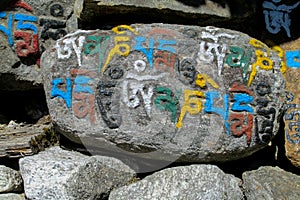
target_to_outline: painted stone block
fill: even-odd
[[[42,81],[39,66],[41,53],[49,46],[53,44],[56,40],[64,36],[69,32],[77,30],[77,25],[74,26],[76,18],[72,17],[74,0],[60,0],[56,1],[34,0],[15,0],[2,5],[0,11],[0,52],[2,57],[6,59],[0,59],[0,89],[7,90],[13,90],[34,89],[39,86],[40,88]],[[13,81],[9,84],[5,84],[8,75]],[[32,84],[24,84],[24,82],[28,82]]]

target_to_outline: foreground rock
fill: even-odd
[[[25,198],[23,194],[8,193],[6,194],[0,194],[0,200],[25,200]]]
[[[44,75],[44,86],[51,117],[58,130],[75,142],[81,142],[89,148],[101,148],[117,156],[124,155],[150,159],[166,160],[171,162],[179,158],[183,161],[199,161],[203,162],[231,160],[246,156],[260,149],[269,142],[279,129],[279,117],[282,113],[285,82],[280,70],[281,61],[277,54],[262,43],[242,33],[213,27],[200,27],[158,24],[114,27],[111,31],[78,31],[59,40],[55,47],[49,49],[42,56],[41,65]]]
[[[281,199],[298,200],[300,195],[300,177],[291,173],[285,171],[277,167],[271,167],[265,166],[267,167],[261,167],[257,170],[245,172],[242,176],[243,178],[243,186],[245,193],[246,199],[250,200],[263,199]]]
[[[89,157],[76,152],[71,152],[63,150],[58,147],[54,147],[36,155],[20,159],[20,169],[24,182],[25,196],[30,199],[39,199],[43,200],[48,199],[98,199],[105,198],[113,188],[122,186],[133,179],[135,176],[135,172],[121,162],[113,158],[97,156]]]
[[[21,90],[34,89],[41,86],[42,82],[39,66],[40,55],[51,43],[69,32],[77,29],[76,18],[72,16],[74,0],[65,0],[57,2],[41,0],[15,0],[1,5],[0,13],[0,53],[3,59],[0,59],[0,90]]]
[[[22,183],[22,179],[20,173],[17,171],[2,165],[0,165],[0,193],[19,192],[21,192],[23,188]]]
[[[232,175],[226,174],[217,167],[210,165],[192,165],[190,166],[170,168],[153,174],[140,181],[127,186],[122,187],[116,190],[112,191],[109,197],[110,200],[116,200],[151,199],[174,199],[178,200],[211,199],[243,199],[243,194],[239,186],[242,181]]]

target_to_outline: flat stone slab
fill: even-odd
[[[78,31],[57,41],[56,45],[46,51],[42,56],[41,65],[43,72],[45,90],[50,114],[57,129],[75,142],[83,142],[86,146],[97,147],[113,152],[117,155],[123,154],[151,159],[174,160],[180,157],[181,161],[225,161],[247,156],[267,144],[277,132],[279,127],[279,116],[282,114],[285,82],[281,72],[281,60],[277,53],[259,41],[239,32],[211,27],[200,27],[160,24],[123,26],[116,27],[109,31],[100,30],[90,31]]]
[[[0,157],[19,158],[27,155],[31,155],[38,152],[43,145],[40,140],[46,137],[45,130],[50,128],[49,125],[23,125],[15,124],[15,126],[4,126],[0,128]]]
[[[241,29],[246,30],[244,23],[249,23],[253,24],[253,19],[255,15],[256,3],[244,0],[235,1],[233,2],[229,1],[199,0],[151,0],[147,1],[139,0],[75,0],[74,10],[76,14],[81,20],[82,24],[85,28],[91,27],[95,28],[116,26],[121,23],[129,24],[134,23],[161,22],[175,24],[190,24],[202,26],[213,25],[221,27],[227,27],[229,26],[243,28]],[[101,22],[102,23],[93,23],[96,21]]]
[[[75,3],[75,7],[81,8],[83,9],[80,17],[84,19],[88,19],[93,12],[94,18],[96,14],[100,15],[104,10],[107,14],[117,12],[117,10],[122,11],[122,13],[131,12],[137,10],[144,11],[144,9],[153,10],[151,11],[155,12],[159,11],[171,14],[169,13],[175,12],[184,13],[191,16],[200,15],[214,15],[220,17],[225,17],[229,18],[231,14],[228,5],[223,7],[219,4],[209,0],[206,2],[194,2],[194,4],[188,3],[187,1],[167,0],[154,1],[152,0],[146,2],[139,0],[80,0]]]

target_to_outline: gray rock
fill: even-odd
[[[0,200],[25,200],[25,198],[24,194],[6,193],[8,194],[0,194]]]
[[[22,186],[22,179],[19,172],[17,171],[2,165],[0,165],[0,193],[17,192],[18,192],[22,191],[23,187]]]
[[[204,25],[221,24],[229,21],[233,24],[238,22],[241,23],[247,19],[247,23],[251,20],[250,16],[254,16],[256,8],[254,3],[247,0],[218,1],[212,0],[151,0],[147,1],[139,0],[77,0],[75,3],[75,11],[81,19],[86,23],[91,23],[94,27],[93,20],[100,19],[105,22],[104,24],[116,23],[114,20],[120,21],[120,19],[130,21],[134,21],[129,17],[133,15],[137,18],[142,17],[143,20],[151,21],[156,21],[181,24],[186,23],[204,26]],[[233,9],[238,8],[240,9]]]
[[[206,199],[214,200],[225,199],[243,199],[243,194],[239,186],[241,184],[241,180],[232,175],[226,174],[216,166],[210,165],[193,165],[189,166],[170,168],[155,173],[147,177],[142,180],[127,186],[122,187],[112,191],[109,197],[109,200],[129,200],[138,199],[165,200],[169,199],[184,200],[196,200]]]
[[[26,197],[30,199],[39,199],[43,200],[50,199],[97,199],[106,197],[113,188],[122,186],[133,179],[135,176],[135,172],[118,160],[113,158],[98,156],[94,156],[90,157],[76,152],[66,151],[56,146],[34,156],[21,158],[19,162],[21,174],[23,178]]]
[[[72,22],[77,18],[72,17],[74,0],[62,0],[58,1],[40,0],[23,0],[21,4],[19,1],[12,1],[3,6],[2,4],[1,13],[6,16],[0,18],[1,27],[0,36],[0,53],[2,58],[6,58],[0,60],[0,90],[24,90],[40,88],[42,87],[41,71],[39,65],[41,52],[42,52],[55,41],[69,32],[77,30],[77,24]],[[4,28],[6,32],[3,31]]]
[[[50,114],[57,129],[74,142],[82,143],[88,148],[100,148],[116,156],[124,156],[126,160],[134,157],[167,161],[169,163],[179,158],[183,161],[197,161],[204,162],[232,160],[249,155],[265,146],[277,132],[279,127],[279,117],[282,113],[285,81],[280,71],[281,61],[277,54],[264,44],[240,32],[212,27],[201,27],[161,24],[119,26],[110,31],[99,30],[91,31],[77,31],[57,41],[56,45],[46,51],[41,60],[46,96]]]
[[[243,173],[242,177],[243,179],[243,186],[245,195],[247,200],[267,199],[270,200],[281,199],[294,200],[298,200],[300,196],[300,177],[294,174],[285,171],[277,167],[273,167],[265,166],[266,167],[261,167],[257,170],[250,171]]]
[[[155,10],[155,12],[159,11],[164,12],[169,14],[173,12],[180,12],[191,15],[193,14],[197,16],[198,15],[203,14],[210,15],[214,15],[220,17],[230,17],[230,13],[228,5],[223,7],[219,4],[212,1],[208,0],[208,3],[204,3],[197,6],[191,6],[180,1],[175,0],[147,1],[147,2],[139,0],[87,0],[83,1],[77,1],[77,4],[85,4],[82,15],[79,16],[84,19],[85,19],[92,15],[92,14],[97,15],[101,14],[101,10],[109,13],[114,12],[122,10],[124,14],[124,12],[129,12],[135,10],[151,9]],[[90,11],[93,13],[88,14],[88,11]]]

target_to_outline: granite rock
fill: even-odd
[[[7,193],[5,194],[0,194],[0,200],[25,200],[25,196],[22,194],[11,193]]]
[[[113,158],[98,156],[94,156],[90,157],[76,152],[67,151],[58,147],[54,147],[33,156],[25,157],[19,160],[21,174],[24,181],[25,194],[28,199],[39,199],[43,200],[48,199],[98,199],[105,198],[113,188],[122,186],[133,179],[135,176],[135,172],[118,160]]]
[[[41,69],[39,68],[40,56],[43,51],[55,41],[69,32],[77,30],[76,19],[76,17],[72,17],[74,0],[61,0],[57,1],[41,0],[16,0],[2,5],[0,12],[0,52],[3,59],[0,60],[0,90],[24,90],[40,88],[42,87]]]
[[[22,179],[20,173],[17,171],[2,165],[0,165],[0,193],[17,192],[21,192],[23,188],[22,185]]]
[[[122,187],[112,191],[109,197],[109,200],[133,200],[137,199],[154,200],[161,200],[174,199],[178,200],[211,199],[243,199],[243,194],[239,186],[241,185],[241,180],[232,175],[226,174],[216,166],[210,165],[193,165],[189,166],[169,168],[155,173],[147,177],[142,180],[127,186]]]
[[[212,27],[201,27],[163,24],[136,24],[131,26],[121,25],[110,30],[78,31],[68,35],[57,41],[56,45],[46,51],[43,55],[41,61],[45,91],[50,114],[56,129],[75,142],[82,143],[88,148],[100,148],[116,156],[135,157],[168,161],[169,163],[177,159],[181,161],[195,161],[206,162],[231,160],[247,156],[264,147],[279,130],[279,119],[283,112],[285,82],[282,75],[281,60],[277,53],[259,41],[239,32]]]
[[[299,176],[283,170],[277,167],[273,167],[265,166],[266,167],[261,167],[257,170],[250,171],[244,172],[242,176],[243,180],[243,186],[245,195],[247,200],[266,199],[282,199],[295,200],[299,199],[300,193],[300,180]]]

